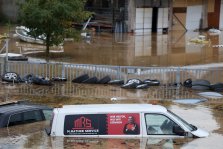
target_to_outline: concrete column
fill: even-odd
[[[208,26],[208,0],[202,0],[202,20],[201,29],[206,29]]]
[[[134,32],[135,26],[135,21],[136,9],[135,0],[128,0],[128,5],[127,10],[128,8],[127,12],[128,10],[128,20],[126,20],[126,23],[128,27],[128,32]]]
[[[168,30],[172,30],[173,20],[173,0],[169,0],[169,26]]]
[[[221,0],[220,14],[220,20],[219,29],[223,29],[223,0]]]

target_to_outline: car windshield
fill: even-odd
[[[167,111],[179,121],[186,127],[191,131],[197,130],[198,129],[194,126],[188,123],[177,115],[169,110]]]

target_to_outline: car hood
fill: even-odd
[[[209,133],[206,131],[199,128],[196,130],[191,132],[193,135],[200,138],[207,137],[209,136]]]

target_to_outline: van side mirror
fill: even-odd
[[[173,126],[173,133],[174,133],[180,136],[184,136],[185,135],[185,131],[178,125],[174,125],[176,126]]]
[[[48,136],[50,136],[51,133],[51,129],[49,128],[45,128],[45,131]]]

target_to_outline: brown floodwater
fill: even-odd
[[[147,103],[160,104],[165,106],[190,123],[206,130],[211,134],[208,138],[186,139],[156,138],[127,139],[123,138],[119,139],[77,138],[50,137],[46,135],[44,128],[50,126],[48,121],[22,125],[5,128],[0,128],[0,149],[41,148],[75,148],[80,149],[84,148],[89,149],[152,149],[161,148],[176,149],[180,148],[207,149],[211,148],[216,149],[222,148],[223,144],[223,99],[210,98],[205,102],[198,104],[181,104],[173,103],[174,99],[202,99],[203,97],[199,96],[196,91],[181,87],[167,86],[151,87],[143,90],[123,89],[118,86],[106,85],[93,85],[68,83],[56,83],[51,87],[26,84],[14,84],[16,85],[0,83],[0,102],[25,99],[32,102],[44,104],[53,107],[62,104],[81,104],[104,103]],[[63,47],[52,47],[51,61],[62,62],[88,64],[136,66],[179,66],[203,64],[214,63],[222,63],[223,59],[223,47],[215,48],[211,46],[223,43],[223,39],[222,35],[212,36],[205,32],[201,33],[206,36],[209,42],[205,44],[196,44],[188,41],[191,39],[198,36],[200,32],[190,32],[174,31],[164,35],[159,34],[139,35],[128,34],[92,33],[92,38],[88,41],[84,40],[74,41],[66,41]],[[27,54],[31,60],[42,60],[44,47],[40,45],[29,44],[21,41],[13,35],[15,33],[13,26],[9,29],[0,25],[0,33],[9,32],[11,36],[9,46],[9,52]]]
[[[150,103],[163,105],[187,121],[209,132],[210,136],[206,138],[183,139],[175,138],[152,138],[130,139],[121,138],[117,139],[82,138],[78,138],[50,137],[46,135],[44,128],[49,126],[49,121],[35,123],[16,126],[5,128],[0,128],[0,148],[6,149],[11,148],[54,148],[58,149],[65,148],[75,148],[80,149],[84,148],[89,149],[145,149],[163,148],[174,149],[182,148],[209,149],[209,148],[218,149],[223,146],[222,138],[223,139],[223,98],[210,98],[205,102],[197,104],[185,104],[173,103],[174,99],[203,99],[203,97],[199,96],[197,91],[192,90],[182,87],[179,88],[175,87],[169,87],[165,86],[153,87],[143,90],[129,90],[123,89],[118,86],[108,85],[93,85],[71,83],[67,82],[68,83],[55,83],[54,87],[23,84],[0,84],[0,102],[25,99],[37,103],[48,105],[52,107],[62,104],[81,104],[104,103]]]
[[[88,40],[81,39],[77,41],[65,41],[63,46],[56,47],[52,47],[51,61],[87,64],[133,66],[181,66],[214,63],[219,63],[223,62],[223,47],[212,47],[215,45],[223,45],[223,34],[217,35],[211,35],[207,32],[179,31],[172,31],[167,34],[156,34],[136,35],[128,33],[114,33],[114,34],[102,32],[101,33],[91,32],[91,39],[86,39]],[[26,54],[30,57],[43,57],[44,53],[43,52],[45,47],[41,45],[32,44],[20,41],[15,35],[15,27],[8,28],[4,26],[0,26],[0,34],[9,32],[10,36],[9,48],[9,52]],[[190,42],[190,40],[199,36],[199,35],[203,35],[206,37],[207,43],[202,44]]]

